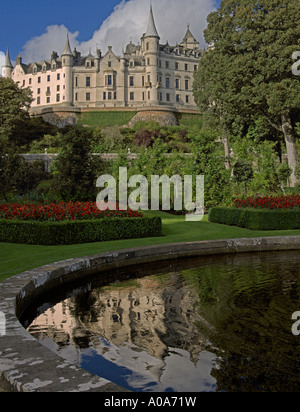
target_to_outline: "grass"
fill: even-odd
[[[104,252],[149,245],[219,239],[236,238],[264,237],[277,236],[300,235],[300,230],[274,231],[253,231],[246,229],[211,223],[207,221],[207,215],[202,222],[187,223],[184,216],[176,216],[161,212],[145,212],[145,214],[162,216],[163,221],[163,237],[115,241],[64,246],[36,246],[12,244],[0,243],[0,256],[1,260],[0,275],[0,281],[19,273],[51,263],[69,258],[82,257]]]
[[[123,126],[129,123],[129,122],[134,116],[137,112],[116,112],[111,111],[107,112],[92,112],[82,113],[80,117],[81,121],[85,124],[91,127],[100,127]]]

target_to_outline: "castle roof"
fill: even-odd
[[[65,47],[64,51],[62,55],[66,55],[73,56],[73,54],[71,50],[69,39],[69,35],[67,33],[67,38]]]
[[[7,48],[6,56],[5,59],[5,63],[3,67],[11,68],[13,67],[11,61],[9,52],[9,48]]]
[[[150,7],[150,14],[149,19],[148,26],[147,30],[145,34],[145,37],[159,37],[156,27],[154,19],[152,5]]]
[[[197,41],[193,35],[190,30],[190,26],[188,25],[187,31],[184,37],[183,42],[197,42]]]

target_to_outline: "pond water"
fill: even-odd
[[[271,391],[298,392],[300,388],[300,337],[292,335],[292,314],[300,309],[300,252],[280,252],[206,257],[194,259],[163,262],[158,265],[144,266],[113,272],[114,284],[103,285],[102,275],[87,280],[82,284],[37,303],[22,320],[28,331],[44,345],[66,359],[75,363],[85,370],[101,376],[132,391],[159,392],[230,392],[243,391],[250,392]]]

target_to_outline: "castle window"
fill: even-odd
[[[146,44],[146,50],[149,50],[149,47],[150,45],[148,41]]]
[[[86,93],[86,101],[90,101],[90,93]]]
[[[147,58],[147,65],[150,65],[150,58]]]
[[[47,97],[47,98],[48,99],[46,100],[48,105],[50,102],[50,97]]]
[[[108,67],[110,68],[112,65],[111,61],[108,62]]]
[[[180,95],[176,95],[176,102],[179,103],[180,101]]]
[[[185,89],[188,90],[189,90],[189,80],[185,80]]]
[[[180,80],[179,79],[175,79],[175,88],[178,89],[180,88]]]
[[[118,99],[117,98],[117,92],[114,92],[114,100]]]
[[[170,68],[169,67],[169,61],[166,61],[165,64],[166,65],[166,69]]]
[[[57,77],[58,82],[60,79],[60,74],[58,72]]]
[[[76,77],[75,80],[75,87],[78,87],[78,77]]]
[[[56,64],[53,64],[52,66],[52,70],[56,70]]]
[[[37,105],[40,105],[40,97],[37,97]]]
[[[86,77],[86,87],[90,87],[91,83],[91,81],[90,77]]]
[[[106,92],[103,92],[103,100],[106,100]]]
[[[60,91],[60,85],[57,85],[57,91]]]
[[[75,93],[75,101],[78,101],[78,93]]]
[[[108,92],[108,100],[112,100],[112,93],[110,92]]]
[[[166,101],[169,102],[170,102],[170,95],[168,92],[166,95]]]
[[[49,74],[47,77],[47,81],[50,82],[51,78]]]
[[[34,67],[33,72],[33,74],[36,74],[37,73],[37,69],[38,68]]]
[[[186,103],[189,103],[189,95],[186,95]]]
[[[30,77],[29,79],[29,85],[33,84],[32,83],[32,79]]]
[[[197,71],[198,66],[196,65],[194,65],[194,71]]]
[[[40,94],[41,93],[41,89],[39,87],[37,90],[37,94]]]
[[[142,76],[142,87],[146,86],[145,85],[145,78],[146,77]]]
[[[25,80],[23,80],[23,88],[25,85]]]
[[[60,94],[57,94],[56,97],[56,102],[60,102]]]
[[[134,85],[134,76],[130,76],[129,79],[129,84],[132,88]]]
[[[188,71],[188,64],[185,64],[185,71]]]
[[[130,92],[130,100],[133,101],[134,99],[134,92]]]
[[[38,83],[41,83],[41,77],[38,77]]]
[[[177,62],[175,62],[175,70],[179,70],[179,63]]]
[[[170,87],[170,79],[168,76],[166,79],[166,88],[169,89]]]
[[[112,79],[113,81],[112,75],[107,75],[106,78],[106,84],[107,86],[111,86],[112,84]]]

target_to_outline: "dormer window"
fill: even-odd
[[[45,63],[42,68],[42,71],[45,72],[47,71],[47,67]]]

